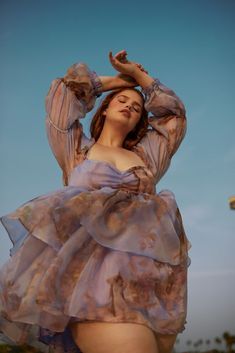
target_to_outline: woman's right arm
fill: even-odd
[[[70,67],[64,77],[53,80],[45,100],[46,114],[46,128],[49,144],[56,159],[63,172],[63,181],[64,185],[68,185],[68,177],[77,162],[77,156],[83,143],[86,143],[87,138],[83,131],[83,127],[79,120],[85,117],[86,113],[90,111],[94,106],[97,97],[102,94],[102,83],[96,72],[90,70],[86,64],[82,63],[76,63]]]

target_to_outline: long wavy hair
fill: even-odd
[[[108,107],[112,99],[119,93],[127,89],[133,90],[139,94],[143,100],[143,102],[145,101],[144,97],[140,91],[134,88],[121,88],[119,89],[115,89],[104,98],[93,117],[90,126],[90,135],[97,141],[100,135],[104,125],[105,120],[105,116],[103,114],[104,110]],[[148,127],[148,113],[143,105],[141,117],[133,130],[128,133],[123,143],[123,148],[130,149],[140,141],[147,131]]]

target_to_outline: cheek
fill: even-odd
[[[122,109],[123,109],[123,106],[118,102],[110,102],[108,109],[107,108],[108,113],[114,114],[118,112]]]
[[[135,117],[135,121],[136,125],[140,120],[142,115],[141,113],[137,113]]]
[[[110,108],[112,109],[121,110],[122,105],[121,104],[121,103],[117,101],[114,101],[110,103]]]

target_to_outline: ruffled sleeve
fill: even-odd
[[[184,105],[178,96],[170,89],[164,85],[163,85],[156,77],[149,87],[141,90],[145,97],[145,109],[154,115],[148,118],[150,128],[137,145],[142,147],[151,169],[155,178],[156,184],[166,172],[170,165],[171,159],[179,147],[186,133],[187,123]]]
[[[89,140],[83,131],[83,127],[79,120],[85,117],[86,113],[92,110],[95,104],[96,98],[102,94],[102,85],[100,80],[95,71],[91,71],[85,63],[76,63],[70,67],[64,77],[53,80],[45,100],[46,116],[46,130],[49,143],[55,157],[63,172],[63,184],[68,186],[68,177],[74,167],[77,160],[77,156],[80,150]]]

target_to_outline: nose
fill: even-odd
[[[130,104],[127,104],[126,106],[130,111],[132,107]]]

